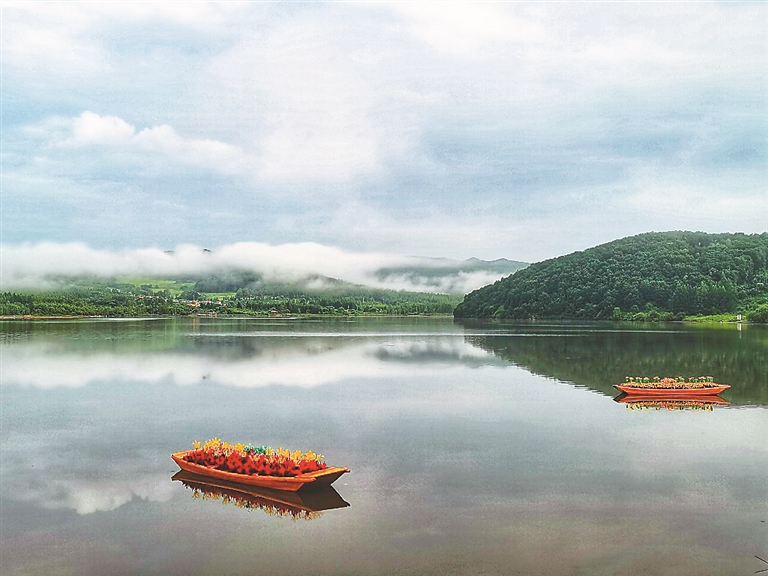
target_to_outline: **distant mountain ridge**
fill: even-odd
[[[474,257],[466,260],[458,261],[445,258],[423,258],[423,265],[411,265],[382,267],[375,271],[374,276],[379,282],[390,283],[405,283],[431,291],[439,291],[449,293],[464,293],[463,286],[475,279],[479,280],[484,277],[488,277],[491,281],[501,276],[506,276],[526,267],[527,263],[502,258],[490,261],[482,260]]]
[[[509,274],[527,266],[528,263],[501,258],[489,261],[474,257],[460,261],[443,258],[424,258],[425,266],[405,266],[380,268],[377,272],[378,276],[384,277],[389,274],[395,274],[405,272],[419,272],[425,275],[445,274],[457,271],[467,272],[478,271],[491,271]]]
[[[258,272],[245,270],[234,270],[212,274],[196,279],[195,290],[199,292],[235,292],[241,289],[268,291],[272,289],[287,290],[328,291],[336,293],[364,289],[388,289],[430,292],[463,295],[467,285],[478,286],[515,272],[529,264],[501,258],[491,261],[472,258],[465,260],[453,260],[445,258],[418,258],[419,264],[381,267],[369,274],[371,281],[351,282],[318,274],[296,275],[282,279],[267,277]]]
[[[547,318],[622,319],[644,314],[649,319],[670,319],[699,314],[712,314],[754,310],[768,302],[768,234],[713,234],[680,231],[647,233],[614,241],[589,249],[533,264],[508,277],[468,294],[454,312],[456,318],[505,318],[516,319]]]
[[[222,290],[230,292],[255,283],[262,287],[268,284],[306,286],[310,288],[340,287],[340,283],[386,290],[440,293],[461,296],[511,273],[526,264],[504,259],[485,261],[475,258],[464,260],[382,252],[369,252],[309,242],[299,242],[274,245],[248,240],[208,248],[192,244],[180,244],[175,247],[152,247],[117,249],[92,247],[81,243],[41,243],[33,245],[0,245],[0,289],[56,290],[89,278],[95,281],[114,279],[161,281],[190,284],[215,277],[226,285]]]

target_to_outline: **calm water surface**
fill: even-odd
[[[756,326],[709,328],[671,324],[640,326],[609,324],[458,324],[449,319],[371,319],[347,321],[179,319],[159,320],[0,323],[0,570],[4,575],[217,574],[405,575],[552,574],[748,575],[768,566],[768,516],[768,329]],[[351,468],[319,501],[280,502],[252,495],[246,497],[180,481],[169,454],[215,436],[223,439],[322,452],[330,464]],[[633,407],[616,401],[613,386],[628,374],[712,375],[731,386],[723,405],[674,410]]]

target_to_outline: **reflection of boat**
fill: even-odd
[[[622,394],[614,399],[615,401],[626,405],[628,409],[654,409],[658,410],[662,409],[673,410],[711,410],[716,406],[726,406],[731,403],[715,395],[703,396],[680,396],[670,397],[650,396],[630,395]]]
[[[662,397],[686,397],[695,396],[695,397],[716,395],[731,387],[728,385],[717,385],[678,387],[659,387],[637,386],[625,383],[626,384],[614,385],[614,387],[628,395],[634,395],[657,398]]]
[[[320,470],[289,477],[285,477],[241,474],[220,470],[206,466],[199,465],[185,460],[183,456],[193,451],[185,451],[172,454],[173,460],[185,471],[198,475],[234,483],[286,491],[297,491],[303,488],[315,488],[329,485],[345,473],[349,472],[349,468],[330,467]]]
[[[350,506],[331,486],[325,485],[310,491],[294,492],[245,485],[190,473],[182,470],[176,473],[171,479],[180,482],[186,487],[192,489],[194,498],[214,499],[246,509],[261,509],[268,513],[283,516],[290,516],[294,518],[313,519],[320,515],[321,511],[342,508]]]

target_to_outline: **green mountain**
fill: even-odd
[[[641,234],[531,265],[499,281],[468,294],[454,312],[456,318],[500,318],[519,319],[542,318],[624,319],[673,319],[693,315],[743,312],[758,315],[768,313],[768,234],[710,234],[699,232],[664,232]]]

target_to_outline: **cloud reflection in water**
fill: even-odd
[[[272,338],[260,339],[258,348],[248,348],[248,338],[230,340],[229,345],[237,346],[238,354],[216,345],[216,337],[196,337],[199,348],[185,351],[138,352],[133,349],[74,353],[67,347],[51,343],[44,346],[31,342],[24,342],[8,346],[3,358],[1,385],[27,386],[43,389],[62,387],[76,388],[99,382],[126,381],[156,382],[169,381],[179,385],[193,385],[206,380],[222,385],[252,388],[277,384],[290,386],[311,387],[346,379],[382,376],[407,377],[418,371],[445,370],[455,366],[507,365],[505,361],[456,337],[430,341],[412,340],[400,338],[341,338],[306,336],[298,343],[294,337],[288,346],[284,340]]]

